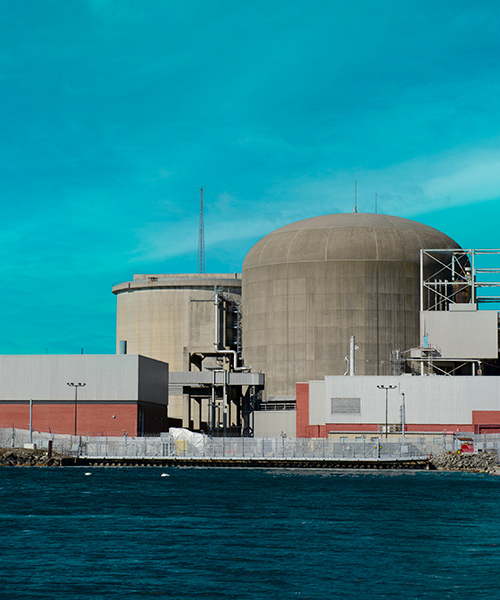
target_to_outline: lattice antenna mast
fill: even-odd
[[[204,229],[204,214],[203,191],[203,186],[200,189],[200,215],[199,232],[198,255],[198,273],[205,273],[205,252]]]

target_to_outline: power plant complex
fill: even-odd
[[[0,426],[26,428],[29,417],[31,426],[82,435],[132,435],[157,434],[176,426],[218,437],[248,437],[349,438],[370,435],[432,435],[445,432],[500,432],[499,322],[496,308],[500,250],[464,249],[444,233],[414,221],[393,216],[355,213],[314,217],[281,227],[262,238],[248,251],[240,273],[140,274],[112,289],[117,298],[117,354],[103,370],[97,357],[28,357],[44,382],[43,399],[35,377],[18,388],[8,382],[24,357],[0,357]],[[87,379],[73,401],[68,384]],[[73,381],[63,381],[62,364],[71,370]],[[82,411],[80,423],[76,422],[77,410]],[[69,416],[74,407],[75,425]]]

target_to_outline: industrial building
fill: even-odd
[[[159,433],[167,428],[168,384],[168,364],[141,356],[93,355],[0,355],[0,426],[56,433],[68,433],[80,436],[133,436]]]
[[[483,280],[500,269],[477,267],[482,251],[464,250],[446,234],[420,223],[399,217],[357,213],[319,216],[288,225],[266,235],[251,248],[243,263],[242,274],[136,275],[133,280],[112,288],[117,297],[117,347],[169,362],[171,366],[169,423],[216,435],[323,436],[349,429],[388,431],[379,408],[368,409],[370,393],[374,404],[385,401],[377,385],[385,386],[391,377],[414,382],[406,385],[413,407],[428,389],[441,390],[432,403],[425,403],[426,417],[412,407],[405,418],[392,412],[390,425],[431,431],[448,426],[475,427],[496,422],[497,379],[479,384],[479,375],[498,375],[498,311],[480,309],[481,303],[500,301],[484,292],[498,283]],[[452,405],[456,385],[461,391],[462,412],[455,414]],[[346,419],[337,407],[342,407],[352,416]],[[486,411],[491,417],[480,417],[478,411]],[[342,385],[359,386],[344,391]]]
[[[296,431],[291,434],[300,437],[351,437],[366,433],[371,435],[432,434],[470,432],[478,434],[487,433],[500,433],[500,377],[442,376],[359,376],[349,377],[327,376],[320,380],[297,385],[297,398]]]
[[[356,213],[315,217],[287,225],[266,235],[248,251],[241,273],[137,275],[112,289],[117,299],[117,356],[0,356],[0,427],[34,428],[41,431],[111,436],[156,434],[178,426],[215,436],[296,437],[308,438],[371,435],[431,435],[442,431],[500,432],[499,297],[500,250],[464,249],[444,233],[414,221],[393,216]]]
[[[252,420],[253,406],[263,387],[264,377],[258,373],[249,373],[243,362],[242,349],[241,304],[241,275],[237,273],[227,274],[170,274],[134,275],[133,280],[114,286],[112,291],[117,297],[117,351],[147,356],[168,363],[170,368],[168,427],[184,427],[217,435],[223,430],[230,435],[251,434],[253,430]]]

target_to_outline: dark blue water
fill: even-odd
[[[4,599],[221,598],[241,599],[336,598],[500,598],[500,478],[476,474],[385,472],[126,468],[0,468],[0,595]]]

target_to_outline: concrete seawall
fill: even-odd
[[[276,468],[325,469],[401,469],[424,470],[430,468],[428,459],[334,459],[252,458],[199,458],[175,457],[153,458],[135,458],[131,457],[117,458],[95,458],[74,457],[62,459],[62,466],[82,466],[105,467],[131,466],[168,467],[178,467],[219,468],[223,467],[236,468]]]

